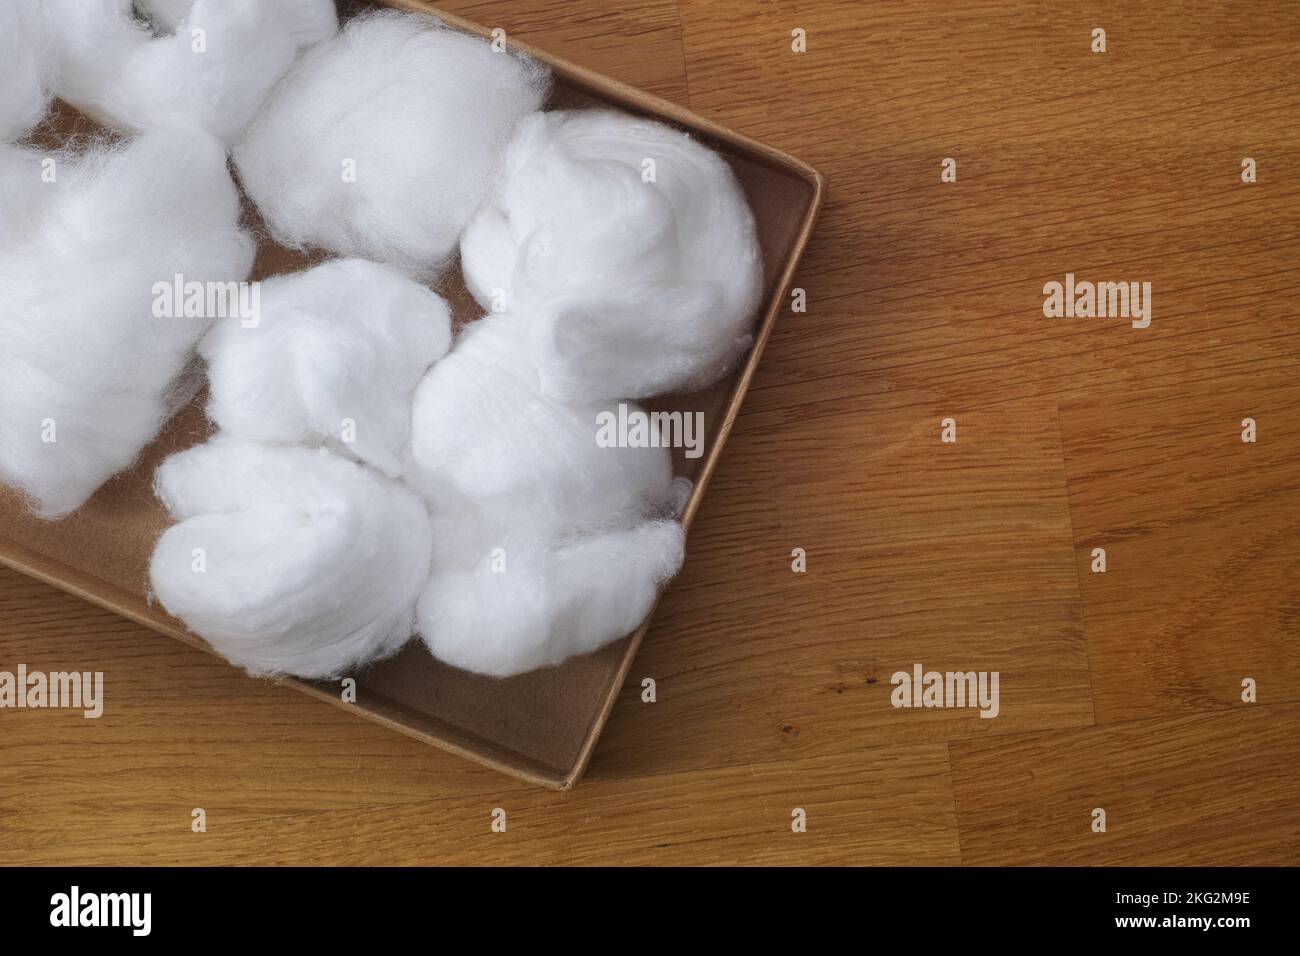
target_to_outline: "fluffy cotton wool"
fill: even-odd
[[[417,605],[419,631],[434,656],[457,667],[502,678],[557,663],[576,654],[588,653],[631,633],[647,617],[661,585],[675,575],[683,560],[684,534],[675,520],[646,521],[626,529],[595,533],[560,542],[529,535],[520,524],[498,536],[482,533],[468,563],[437,566]]]
[[[464,499],[504,515],[516,511],[547,521],[558,532],[589,529],[635,516],[672,509],[677,497],[668,449],[661,447],[601,447],[597,440],[600,405],[561,403],[540,394],[536,368],[529,355],[521,316],[490,316],[466,327],[449,356],[434,365],[416,390],[407,478],[437,505]]]
[[[197,125],[226,142],[232,142],[250,120],[275,82],[286,72],[300,48],[337,32],[337,16],[333,0],[195,0],[191,3],[154,3],[142,9],[159,17],[155,25],[135,19],[132,0],[43,0],[58,49],[56,95],[115,130],[136,131],[180,122]]]
[[[0,430],[0,482],[20,489],[44,517],[61,517],[78,507],[109,477],[131,464],[175,408],[174,382],[210,323],[205,318],[155,317],[155,285],[179,273],[196,282],[244,280],[253,262],[253,242],[238,226],[239,203],[220,144],[195,130],[154,130],[125,146],[100,145],[79,156],[5,150],[0,164],[0,223]],[[52,170],[54,182],[41,178]]]
[[[0,0],[0,142],[13,142],[19,139],[38,123],[48,107],[53,76],[54,58],[41,9],[33,0]]]
[[[468,219],[485,194],[500,153],[520,117],[544,103],[550,74],[535,61],[507,52],[495,52],[487,41],[446,28],[440,21],[421,14],[379,13],[354,17],[336,37],[307,51],[276,89],[235,150],[241,180],[279,242],[295,247],[312,247],[396,264],[415,277],[433,279],[446,264]]]
[[[209,417],[231,436],[267,442],[322,443],[373,465],[392,478],[401,475],[403,452],[409,442],[412,395],[423,374],[450,348],[450,311],[444,299],[391,267],[362,260],[337,260],[294,274],[262,281],[257,321],[233,319],[219,321],[200,347],[208,363],[210,387]]]
[[[257,444],[220,436],[170,458],[158,469],[157,491],[177,523],[160,537],[151,560],[151,585],[161,603],[229,660],[256,675],[293,675],[309,678],[337,677],[357,665],[395,652],[412,634],[415,602],[428,576],[432,535],[424,503],[412,491],[364,466],[321,449]]]
[[[568,399],[636,398],[706,386],[726,373],[749,345],[761,291],[762,263],[753,216],[733,172],[719,156],[684,133],[660,123],[604,110],[538,113],[523,119],[506,151],[501,175],[462,238],[461,253],[467,284],[483,307],[529,315],[533,344],[546,393]]]
[[[419,631],[435,656],[458,667],[502,677],[554,663],[625,636],[646,616],[660,585],[676,572],[682,557],[682,530],[674,520],[689,491],[689,481],[673,478],[667,448],[603,447],[597,441],[599,405],[562,403],[541,394],[520,316],[488,316],[465,330],[451,353],[432,368],[416,392],[409,479],[424,489],[432,505],[435,543],[433,573],[418,606]]]

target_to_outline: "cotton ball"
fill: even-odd
[[[434,657],[465,670],[504,677],[555,664],[577,654],[589,653],[634,631],[651,611],[660,587],[680,570],[685,540],[681,526],[673,521],[648,521],[630,528],[588,535],[553,546],[538,540],[482,538],[482,552],[470,567],[436,569],[418,602],[418,628]]]
[[[220,144],[197,131],[157,130],[121,147],[99,146],[80,156],[40,154],[10,149],[0,152],[0,178],[8,184],[0,203],[0,397],[0,482],[21,490],[44,518],[60,517],[79,507],[106,479],[131,464],[177,406],[174,382],[210,323],[207,318],[155,317],[156,287],[178,274],[197,282],[241,280],[247,276],[253,257],[253,241],[238,227],[239,201]],[[39,177],[47,167],[57,173],[52,183]]]
[[[598,442],[600,405],[559,403],[540,394],[536,371],[523,341],[521,317],[504,315],[487,317],[466,328],[450,354],[432,367],[416,390],[407,478],[437,505],[464,499],[502,511],[520,503],[528,513],[547,516],[556,529],[588,528],[629,515],[638,515],[671,507],[678,493],[672,480],[670,452],[664,447],[602,447]]]
[[[53,76],[54,60],[41,8],[31,0],[0,0],[0,142],[17,141],[39,122],[49,106]]]
[[[413,492],[363,466],[320,449],[250,443],[219,435],[208,442],[167,459],[157,472],[157,491],[178,522],[160,537],[151,560],[152,588],[164,607],[231,661],[256,675],[288,674],[308,678],[336,677],[354,666],[394,653],[412,634],[415,602],[429,572],[431,534],[425,505]]]
[[[681,526],[669,519],[680,512],[691,483],[672,477],[670,453],[663,447],[602,447],[598,440],[600,404],[566,404],[542,395],[524,334],[525,318],[507,315],[487,317],[466,329],[451,353],[430,370],[416,392],[408,480],[425,490],[433,508],[434,571],[418,605],[418,629],[435,656],[458,667],[501,677],[555,663],[628,634],[646,616],[660,587],[680,566],[683,543]]]
[[[302,443],[326,442],[333,450],[353,455],[395,478],[401,474],[403,452],[409,440],[412,394],[427,369],[447,352],[450,342],[450,311],[444,299],[390,267],[361,260],[340,260],[262,282],[257,321],[220,321],[200,346],[208,365],[210,387],[209,418],[234,437],[267,442]]]
[[[241,179],[278,241],[294,247],[319,247],[335,253],[391,262],[418,278],[436,277],[454,252],[461,232],[486,192],[488,181],[518,118],[543,104],[550,78],[543,66],[516,54],[495,52],[487,41],[446,28],[440,21],[421,14],[379,13],[353,18],[336,37],[307,51],[278,87],[234,151]]]
[[[332,34],[338,28],[333,0],[294,0],[290,4],[268,0],[195,0],[191,3],[155,3],[151,9],[170,33],[156,37],[147,24],[133,19],[132,0],[45,0],[52,23],[57,27],[59,62],[56,93],[63,99],[99,121],[120,130],[135,131],[168,124],[194,123],[228,143],[247,125],[271,87],[290,66],[300,46]]]
[[[636,398],[703,387],[723,376],[750,344],[762,286],[762,261],[752,214],[731,168],[715,153],[682,132],[659,123],[602,109],[534,114],[523,119],[506,151],[501,175],[462,238],[461,257],[468,287],[485,309],[498,305],[530,316],[533,345],[545,392],[566,399]]]
[[[131,0],[42,0],[47,20],[54,38],[56,54],[56,94],[65,101],[100,120],[111,123],[119,75],[133,56],[139,53],[152,38],[147,25],[134,19],[131,13]]]

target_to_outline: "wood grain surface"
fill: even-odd
[[[684,572],[664,600],[584,781],[568,794],[534,789],[263,681],[14,573],[0,570],[0,669],[104,671],[105,713],[96,721],[67,710],[0,710],[0,863],[413,863],[1300,864],[1300,448],[1300,308],[1300,12],[1294,4],[971,3],[745,0],[445,0],[444,7],[671,99],[813,163],[830,178],[829,205],[798,277],[809,307],[780,322],[695,526]],[[1124,319],[1045,318],[1043,284],[1069,273],[1086,280],[1151,282],[1152,324],[1140,330]],[[891,707],[891,675],[919,663],[927,669],[999,672],[1000,713]],[[1106,53],[1091,52],[1093,28],[1106,29]],[[943,159],[956,159],[957,181],[940,182]],[[941,441],[942,419],[956,420],[957,442]],[[791,572],[794,548],[806,550],[807,572]],[[1245,417],[1257,421],[1257,442],[1241,441]],[[793,29],[806,30],[807,52],[791,51]],[[1093,573],[1093,548],[1106,549],[1106,573]],[[1241,181],[1245,157],[1256,160],[1257,182]],[[191,831],[193,809],[205,811],[207,832]],[[642,702],[645,677],[656,680],[656,702]]]

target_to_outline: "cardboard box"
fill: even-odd
[[[358,675],[357,703],[343,703],[337,684],[288,679],[283,682],[321,700],[356,710],[377,723],[533,783],[556,789],[572,788],[582,774],[648,625],[648,620],[634,634],[598,652],[549,669],[502,680],[464,673],[435,661],[418,640],[398,654]],[[757,219],[765,266],[765,297],[755,345],[737,374],[703,393],[663,397],[647,404],[653,408],[704,412],[707,431],[705,456],[691,461],[675,451],[675,470],[696,482],[683,521],[689,529],[772,329],[787,301],[792,276],[821,206],[825,181],[816,171],[790,156],[703,119],[681,107],[522,44],[512,44],[550,65],[557,81],[551,107],[611,106],[678,125],[718,150],[734,166]],[[17,495],[0,488],[0,562],[205,651],[207,645],[149,600],[147,566],[154,542],[169,520],[152,493],[152,473],[164,457],[205,439],[211,429],[202,413],[203,394],[170,423],[133,469],[109,482],[79,512],[56,524],[27,516]],[[299,268],[319,260],[266,243],[258,251],[255,279]],[[489,29],[415,0],[386,0],[384,5],[435,14],[457,28],[488,37]],[[455,275],[441,291],[451,300],[458,326],[481,314]],[[84,128],[85,121],[65,111],[43,131],[51,138],[72,123]],[[248,204],[247,215],[255,221],[257,212]]]

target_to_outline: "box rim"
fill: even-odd
[[[736,131],[662,97],[577,64],[562,57],[506,37],[507,46],[547,64],[554,72],[581,87],[596,90],[625,108],[664,119],[705,136],[804,181],[812,190],[789,253],[784,261],[750,352],[730,391],[711,455],[707,455],[682,515],[683,528],[689,530],[745,398],[824,203],[827,181],[823,173],[792,155]],[[604,698],[587,731],[573,766],[561,773],[548,772],[540,763],[512,750],[516,761],[505,760],[448,727],[436,734],[401,723],[388,713],[372,708],[360,709],[300,678],[285,676],[274,681],[419,741],[527,783],[559,791],[571,790],[584,775],[666,587],[661,588],[645,618],[628,640]],[[198,636],[178,626],[146,596],[147,610],[136,610],[140,596],[42,555],[13,541],[0,540],[0,564],[216,657],[221,657]],[[373,0],[377,5],[430,15],[459,30],[491,39],[489,27],[419,0]]]

